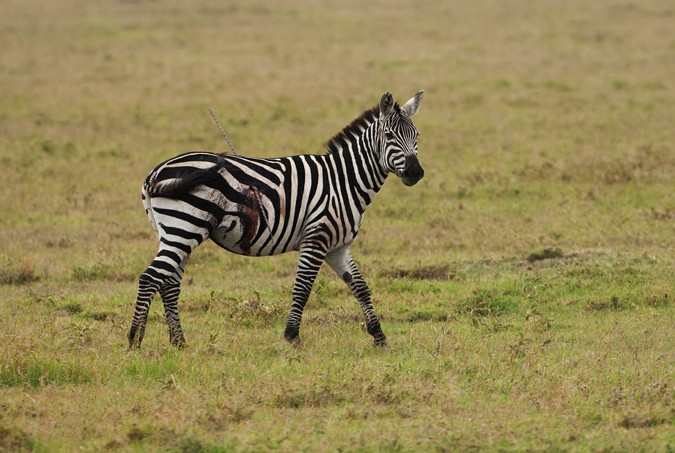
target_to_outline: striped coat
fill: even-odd
[[[406,185],[415,185],[424,175],[417,157],[417,132],[411,120],[422,102],[422,91],[402,106],[394,103],[390,93],[385,93],[377,107],[366,111],[329,141],[327,154],[260,159],[203,152],[193,152],[180,155],[158,165],[147,177],[142,188],[143,205],[160,242],[159,252],[140,278],[136,306],[129,335],[130,347],[142,342],[149,307],[154,294],[159,292],[163,300],[172,345],[183,346],[185,342],[178,314],[178,296],[186,263],[193,250],[207,238],[227,250],[241,255],[264,256],[296,251],[300,253],[291,309],[284,336],[290,341],[298,341],[302,313],[318,271],[324,261],[347,283],[362,307],[368,330],[377,345],[386,345],[386,339],[372,306],[370,292],[349,251],[358,233],[365,211],[390,173],[397,174]]]

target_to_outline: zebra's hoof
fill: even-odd
[[[382,348],[387,347],[387,339],[383,334],[380,336],[378,336],[374,338],[374,346],[377,347]]]
[[[181,334],[174,335],[170,334],[170,342],[172,346],[174,346],[179,349],[183,349],[187,347],[187,344],[184,337],[181,332]]]
[[[136,328],[132,327],[128,336],[129,350],[132,350],[135,345],[137,349],[140,349],[141,342],[141,338],[139,333]]]
[[[290,343],[294,345],[298,345],[300,342],[299,333],[299,329],[295,329],[287,327],[284,333],[284,338]]]

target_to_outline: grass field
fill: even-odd
[[[670,0],[542,1],[371,2],[61,1],[0,1],[0,207],[0,451],[491,451],[670,451],[674,450],[675,298],[675,7]],[[188,349],[170,348],[161,303],[154,303],[142,349],[126,351],[138,277],[158,247],[140,202],[140,184],[155,164],[185,150],[228,150],[202,102],[210,104],[242,154],[260,157],[322,151],[325,141],[390,90],[403,103],[419,89],[427,91],[416,121],[425,180],[409,189],[392,176],[370,208],[353,252],[371,289],[390,347],[376,350],[362,325],[360,310],[343,283],[326,268],[320,274],[304,315],[301,348],[290,347],[281,336],[289,308],[297,254],[257,259],[228,255],[209,242],[195,252],[187,269],[180,306]]]

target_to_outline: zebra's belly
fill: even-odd
[[[269,231],[265,229],[259,232],[260,222],[251,222],[250,218],[244,218],[232,216],[226,216],[219,226],[211,233],[210,238],[212,240],[221,247],[233,253],[250,256],[269,256],[284,253],[295,249],[293,243],[283,248],[271,241]]]

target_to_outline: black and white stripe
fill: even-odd
[[[160,242],[159,252],[140,277],[137,301],[129,335],[129,347],[142,342],[150,304],[154,295],[159,292],[163,301],[172,345],[183,346],[185,342],[178,315],[178,299],[181,281],[187,260],[194,249],[207,239],[232,252],[243,255],[268,256],[295,250],[300,253],[291,309],[284,335],[289,342],[298,340],[302,314],[317,274],[324,260],[345,281],[361,305],[368,330],[377,345],[386,345],[386,339],[372,305],[370,292],[348,249],[357,236],[366,209],[390,173],[397,174],[406,185],[415,185],[424,174],[417,158],[417,132],[410,118],[417,112],[423,95],[422,90],[402,106],[395,104],[391,93],[385,93],[377,107],[366,111],[329,141],[327,154],[264,159],[200,152],[182,154],[158,165],[147,177],[142,189],[142,197],[146,212]]]

